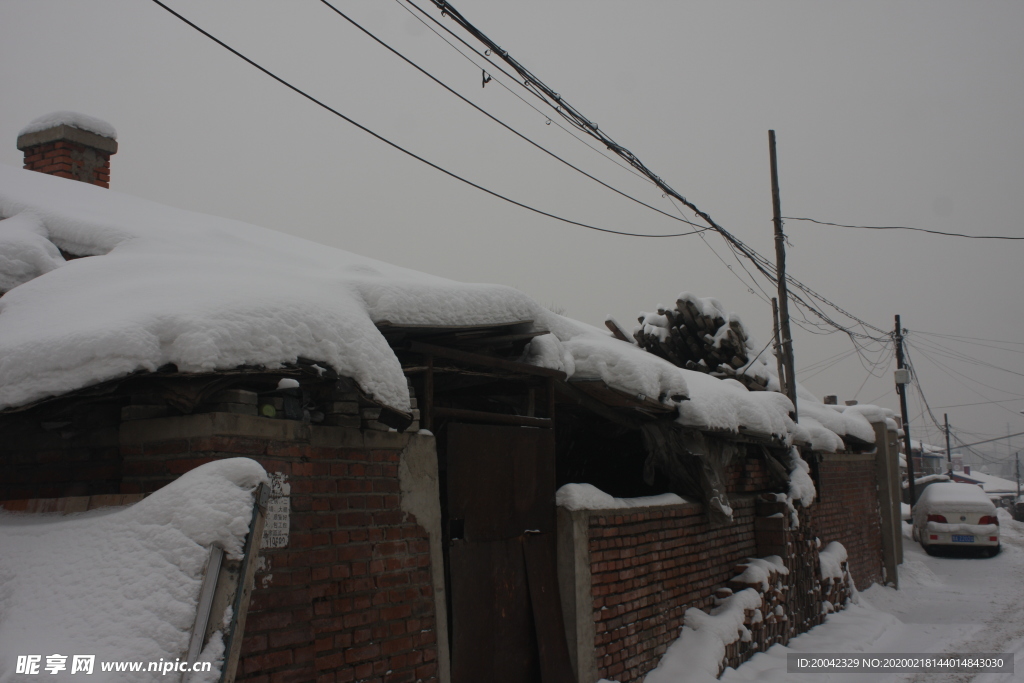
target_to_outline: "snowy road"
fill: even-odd
[[[791,641],[788,647],[777,646],[755,657],[736,670],[728,669],[721,678],[722,682],[771,681],[858,683],[1009,683],[1024,680],[1024,523],[1016,522],[1002,509],[1000,518],[1003,552],[995,558],[959,557],[930,557],[912,540],[904,538],[904,564],[900,566],[901,590],[874,586],[860,594],[860,604],[828,618],[826,623]],[[880,674],[838,673],[791,674],[786,672],[786,654],[793,653],[1015,653],[1016,673],[990,674]]]

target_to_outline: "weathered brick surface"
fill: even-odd
[[[9,500],[101,495],[120,492],[121,468],[122,464],[116,429],[98,431],[83,439],[65,439],[58,433],[47,433],[22,439],[10,438],[0,445],[0,501]]]
[[[62,140],[26,148],[24,152],[24,168],[44,173],[77,180],[109,188],[110,170],[110,154],[75,142]]]
[[[832,541],[840,541],[848,551],[850,571],[857,588],[866,588],[874,582],[882,582],[882,562],[881,523],[877,490],[878,485],[874,461],[853,461],[831,460],[827,457],[820,465],[820,488],[818,498],[807,515],[809,524],[813,527],[823,547]]]
[[[678,636],[685,610],[690,607],[711,608],[713,601],[713,589],[731,579],[737,562],[754,554],[753,502],[750,498],[733,497],[735,525],[711,530],[699,504],[653,508],[613,515],[594,513],[589,528],[596,655],[600,676],[624,682],[640,680],[654,667],[671,642]]]
[[[810,509],[799,508],[801,528],[791,531],[788,517],[766,516],[778,512],[773,508],[755,518],[755,494],[766,492],[771,484],[763,460],[753,455],[730,466],[725,479],[735,517],[732,525],[712,530],[700,504],[636,509],[614,514],[595,512],[588,522],[596,656],[599,675],[625,683],[644,679],[679,633],[685,611],[691,607],[708,611],[714,606],[715,590],[727,584],[744,558],[778,553],[794,571],[785,580],[787,591],[812,589],[806,600],[795,600],[792,618],[756,626],[751,643],[732,645],[726,658],[735,665],[775,642],[787,642],[790,636],[821,623],[822,582],[817,567],[817,536],[824,545],[834,540],[843,543],[849,554],[849,567],[858,587],[881,580],[881,540],[874,461],[827,460],[821,464],[818,499]]]
[[[412,516],[400,511],[398,471],[399,451],[312,447],[301,443],[239,437],[207,437],[147,443],[125,451],[123,492],[153,491],[186,471],[216,458],[244,456],[257,460],[269,472],[285,474],[290,485],[290,536],[287,548],[261,551],[261,563],[248,615],[238,680],[276,683],[290,681],[362,681],[382,683],[436,680],[437,649],[428,534]]]

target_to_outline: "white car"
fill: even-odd
[[[999,524],[995,506],[981,488],[972,484],[949,482],[940,482],[929,485],[921,495],[913,510],[913,536],[930,555],[936,546],[976,548],[990,556],[997,555],[1000,549]]]

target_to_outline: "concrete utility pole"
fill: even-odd
[[[900,316],[895,315],[895,334],[894,339],[896,347],[897,370],[896,375],[896,386],[900,399],[905,445],[909,486],[910,506],[915,505],[915,478],[911,439],[909,432],[909,422],[906,395],[906,385],[910,383],[909,372],[904,365],[903,340]]]
[[[784,353],[784,364],[786,376],[785,391],[794,406],[794,420],[798,419],[795,365],[788,307],[788,292],[785,273],[785,236],[782,228],[781,207],[777,165],[775,130],[769,130],[769,138],[773,213],[777,267],[779,310],[780,327],[782,336],[781,347]]]

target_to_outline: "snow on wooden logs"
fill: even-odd
[[[718,301],[712,298],[703,299],[684,293],[677,300],[673,309],[658,305],[656,313],[643,313],[638,319],[640,324],[632,335],[640,347],[680,367],[709,374],[716,377],[737,379],[752,391],[766,390],[767,386],[766,376],[755,376],[744,371],[751,362],[750,337],[738,316],[725,312]]]

